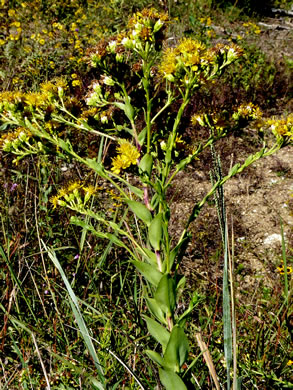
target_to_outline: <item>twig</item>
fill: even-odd
[[[197,333],[196,336],[197,342],[201,351],[203,355],[207,365],[210,373],[212,377],[215,384],[217,390],[220,390],[220,384],[219,384],[215,368],[210,354],[207,346],[203,340],[202,341],[202,337],[200,333]]]

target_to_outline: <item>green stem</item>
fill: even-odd
[[[190,92],[189,88],[187,88],[184,95],[183,100],[179,109],[173,125],[171,135],[168,140],[167,151],[166,150],[165,161],[165,167],[163,171],[163,183],[166,183],[167,180],[170,172],[172,160],[172,154],[175,144],[175,143],[178,127],[185,109],[188,104],[190,100]],[[166,185],[164,185],[165,190],[166,189]]]

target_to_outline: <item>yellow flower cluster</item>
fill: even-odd
[[[237,111],[235,111],[233,115],[233,119],[238,120],[241,118],[247,120],[252,119],[254,120],[259,119],[263,116],[262,112],[258,106],[250,102],[250,103],[241,104],[238,108]]]
[[[74,207],[83,208],[92,196],[94,196],[98,189],[91,185],[86,186],[79,181],[74,181],[76,182],[71,182],[68,186],[61,188],[56,195],[50,198],[50,201],[53,205],[55,209],[58,206],[63,206],[61,207],[68,206],[74,208]],[[83,198],[82,196],[83,192]],[[81,192],[82,189],[82,193]]]
[[[204,113],[197,113],[191,117],[191,123],[194,125],[198,124],[204,127],[207,127],[215,129],[220,132],[226,129],[231,129],[238,125],[240,120],[243,119],[247,121],[252,120],[259,120],[262,116],[262,112],[258,106],[251,103],[246,103],[240,105],[231,116],[224,115],[220,115],[216,112]]]
[[[126,30],[106,40],[101,40],[95,48],[87,52],[89,56],[92,66],[101,66],[106,69],[108,63],[104,60],[109,54],[114,55],[117,62],[121,62],[128,57],[123,55],[128,49],[143,53],[148,52],[151,44],[156,48],[162,44],[163,36],[163,31],[166,26],[166,22],[168,21],[168,15],[165,13],[160,13],[153,8],[148,9],[144,9],[140,12],[135,13],[129,21]]]
[[[66,90],[68,87],[68,85],[65,79],[61,77],[58,77],[54,79],[43,83],[41,83],[40,88],[42,92],[50,94],[56,96],[58,95],[58,90]]]
[[[126,169],[127,168],[131,165],[136,165],[140,154],[136,147],[129,142],[125,140],[121,140],[119,145],[117,148],[118,155],[116,157],[112,158],[112,166],[111,170],[116,174],[119,174],[122,169]]]
[[[264,122],[264,126],[268,126],[276,137],[285,139],[289,142],[293,141],[293,113],[289,114],[287,118],[271,118],[265,121]]]
[[[11,152],[16,151],[18,150],[20,145],[24,143],[27,143],[32,136],[31,132],[26,128],[22,127],[18,127],[17,129],[11,132],[5,134],[1,136],[0,141],[0,149],[1,149],[6,152]]]
[[[284,273],[285,275],[285,270],[284,266],[280,266],[282,267],[277,267],[278,272],[283,275]],[[289,274],[293,273],[293,268],[290,266],[288,266],[287,269],[287,274]]]
[[[255,34],[259,35],[261,32],[261,30],[259,26],[254,23],[250,22],[247,22],[243,23],[243,28],[244,26],[247,30],[246,29],[246,34],[249,34],[249,31]]]
[[[180,82],[189,87],[197,86],[214,77],[219,71],[242,55],[242,49],[233,44],[230,46],[219,44],[208,50],[203,43],[191,38],[183,38],[177,47],[173,48],[166,48],[163,54],[163,58],[159,68],[159,73],[170,82]]]
[[[154,42],[155,40],[155,35],[165,24],[168,20],[168,15],[165,13],[159,13],[156,9],[152,8],[148,9],[146,8],[141,11],[136,13],[130,19],[128,23],[128,27],[130,31],[129,37],[135,41],[139,40],[143,41],[147,41]]]

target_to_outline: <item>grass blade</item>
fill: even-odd
[[[93,360],[98,372],[98,374],[103,386],[105,385],[105,379],[104,375],[103,370],[100,363],[86,325],[79,307],[78,300],[57,258],[55,252],[47,247],[42,240],[42,243],[50,258],[58,270],[64,282],[70,298],[70,304],[79,328],[89,352]]]
[[[230,384],[230,370],[232,359],[232,333],[231,320],[230,297],[228,275],[228,239],[227,226],[226,224],[225,229],[224,257],[223,282],[223,317],[224,339],[224,353],[226,361],[227,367],[227,390],[230,390],[231,385]]]

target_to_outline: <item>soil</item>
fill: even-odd
[[[249,300],[253,300],[252,293],[260,287],[273,289],[281,277],[277,267],[282,266],[281,221],[283,225],[287,252],[288,265],[293,265],[293,158],[292,147],[286,147],[274,155],[260,160],[241,174],[234,177],[224,185],[224,189],[230,238],[234,233],[234,266],[237,284],[242,286],[235,292],[240,300],[245,299],[245,292],[249,293]],[[214,204],[207,204],[191,229],[193,237],[187,251],[187,255],[182,264],[182,270],[194,288],[200,281],[206,280],[206,286],[216,283],[221,274],[222,256],[217,257],[217,251],[221,246],[221,238],[217,214]],[[178,239],[187,217],[193,207],[194,203],[200,201],[211,187],[208,171],[207,161],[209,157],[205,156],[202,163],[179,174],[174,181],[174,187],[170,194],[173,198],[174,204],[172,211],[171,234]],[[253,41],[272,58],[279,62],[285,58],[292,60],[293,46],[293,17],[277,15],[273,17],[263,18],[259,24],[262,30],[261,36]],[[253,146],[249,152],[241,144],[241,139],[236,139],[234,143],[219,147],[224,173],[228,171],[229,166],[240,160],[255,150]],[[292,110],[292,99],[286,99],[286,103],[280,99],[280,104],[272,110],[274,115],[280,115],[285,112]]]

